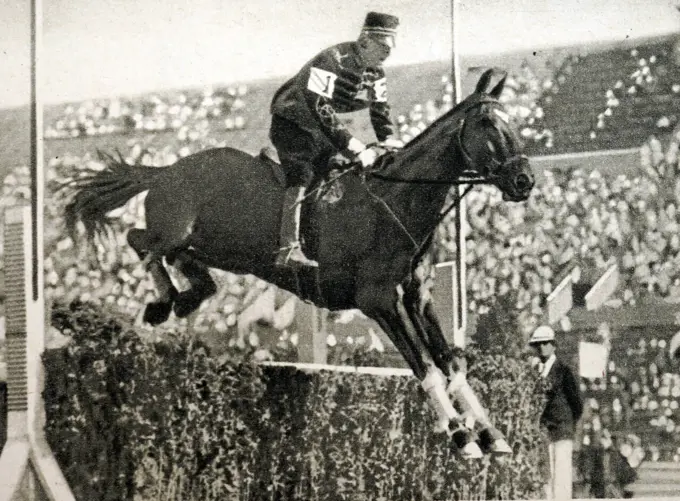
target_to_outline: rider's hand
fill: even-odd
[[[395,150],[400,149],[404,147],[404,142],[396,138],[392,137],[388,137],[377,145],[381,147],[390,150]]]
[[[356,156],[364,170],[375,162],[378,156],[378,152],[373,148],[368,147],[356,138],[351,138],[348,144],[347,149]]]
[[[366,148],[357,155],[357,157],[361,164],[363,168],[367,168],[374,164],[379,154],[372,148]]]

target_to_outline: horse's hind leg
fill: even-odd
[[[148,240],[147,237],[148,233],[144,230],[134,228],[129,231],[127,237],[128,243],[142,260],[146,262],[146,269],[151,275],[158,294],[158,300],[147,304],[144,312],[143,321],[152,325],[157,325],[167,321],[172,310],[173,303],[178,294],[177,290],[174,286],[166,269],[162,262],[162,256],[157,256],[149,250]]]
[[[176,267],[189,281],[190,287],[188,290],[180,292],[175,300],[174,309],[175,315],[179,318],[185,318],[199,308],[203,301],[213,295],[217,290],[216,284],[210,275],[208,269],[195,255],[191,250],[180,250],[173,257],[171,263],[169,257],[169,263]]]

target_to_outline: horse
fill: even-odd
[[[301,234],[304,253],[319,263],[313,270],[275,267],[284,188],[280,166],[264,154],[254,155],[229,147],[207,149],[182,158],[164,168],[131,164],[104,154],[105,168],[68,183],[73,195],[65,208],[66,227],[76,238],[81,227],[90,243],[110,229],[109,213],[140,193],[148,191],[145,201],[146,229],[130,229],[126,239],[150,272],[159,295],[145,307],[144,321],[155,325],[165,322],[173,311],[180,318],[188,316],[217,291],[208,269],[216,268],[239,274],[251,274],[330,311],[357,309],[377,322],[394,344],[423,387],[438,417],[434,431],[447,433],[460,453],[467,457],[480,457],[485,453],[512,453],[502,434],[494,428],[466,380],[464,353],[447,344],[431,303],[424,299],[416,271],[417,264],[430,247],[453,185],[491,184],[498,188],[507,202],[526,201],[534,187],[534,176],[515,129],[499,100],[507,74],[489,91],[493,70],[487,70],[480,78],[473,93],[444,114],[400,150],[383,152],[374,169],[365,171],[356,164],[331,181],[325,174],[312,182],[311,195],[303,201]],[[189,289],[179,292],[171,281],[162,258],[187,278]],[[329,185],[343,196],[329,196]],[[464,410],[460,414],[453,402]]]

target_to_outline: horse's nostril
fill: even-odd
[[[532,182],[529,176],[525,174],[519,174],[516,178],[515,183],[516,187],[521,190],[526,190],[532,187]]]

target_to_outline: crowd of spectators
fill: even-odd
[[[546,298],[557,284],[565,269],[578,266],[588,278],[598,278],[614,260],[618,263],[623,275],[623,286],[618,298],[621,304],[632,304],[647,296],[663,297],[670,301],[680,300],[680,239],[678,235],[680,192],[680,182],[673,176],[677,169],[680,132],[678,128],[665,146],[655,137],[650,138],[640,149],[640,169],[637,175],[606,176],[595,170],[580,169],[569,172],[547,171],[527,204],[504,204],[497,189],[481,186],[468,195],[465,228],[470,310],[475,313],[486,313],[497,297],[511,290],[519,291],[517,308],[522,311],[522,323],[527,332],[534,329],[542,316]],[[518,123],[525,139],[546,140],[552,133],[536,125],[543,112],[536,102],[538,96],[556,92],[579,60],[579,56],[569,56],[556,72],[554,79],[538,80],[528,65],[523,65],[519,74],[509,78],[501,100]],[[402,138],[407,141],[423,130],[438,116],[452,107],[452,85],[446,76],[442,78],[442,97],[414,107],[409,113],[398,118]],[[455,254],[455,228],[451,217],[440,226],[437,247],[437,260],[450,260]]]
[[[666,339],[654,337],[647,340],[637,333],[629,333],[619,340],[619,346],[613,348],[604,377],[592,380],[582,379],[581,388],[585,403],[579,436],[580,444],[579,463],[586,471],[594,451],[605,455],[610,461],[605,463],[613,469],[606,474],[625,479],[621,485],[634,481],[630,474],[630,469],[635,469],[644,461],[663,461],[680,462],[680,423],[678,411],[680,404],[680,379],[677,362],[670,359]]]
[[[67,105],[62,109],[62,113],[47,125],[44,136],[48,139],[69,139],[84,136],[172,131],[177,131],[181,135],[187,135],[194,124],[198,123],[205,124],[210,123],[210,127],[225,130],[243,129],[246,125],[243,112],[246,105],[248,88],[245,84],[217,88],[209,87],[203,90],[183,91],[149,95],[136,99],[127,99],[117,98],[106,100],[93,100],[80,103]]]

